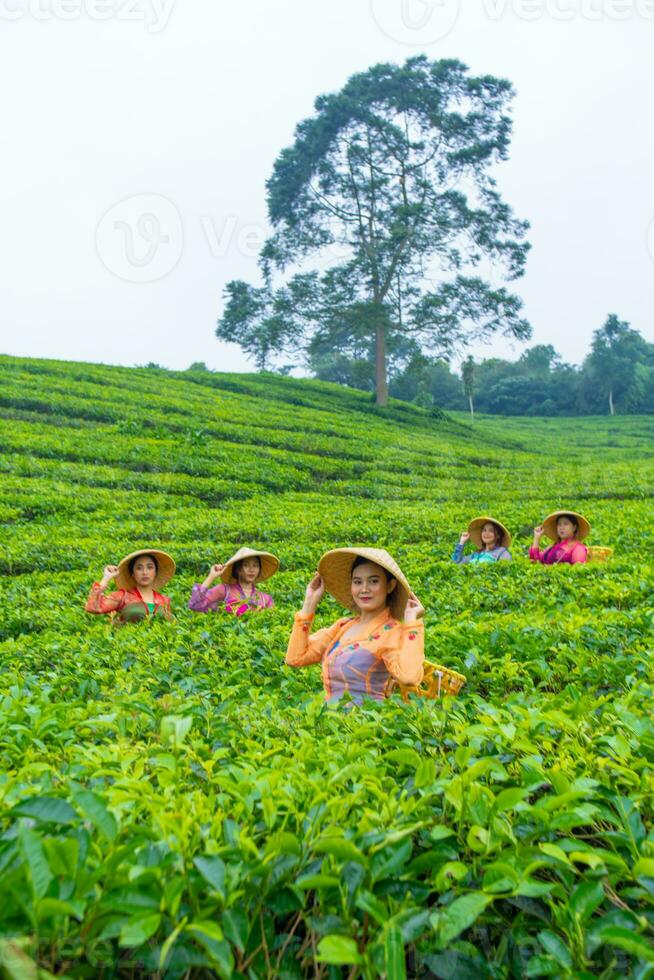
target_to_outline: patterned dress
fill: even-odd
[[[587,562],[588,555],[588,551],[585,545],[578,541],[571,542],[559,541],[550,547],[542,551],[537,547],[530,547],[529,554],[530,560],[549,565],[553,564],[566,563],[573,564]]]
[[[98,614],[111,614],[117,623],[122,624],[138,622],[149,617],[158,618],[172,619],[169,598],[157,592],[153,592],[154,603],[146,603],[137,587],[128,590],[122,589],[108,594],[104,594],[99,583],[95,582],[91,588],[85,608],[87,612]]]
[[[365,696],[381,701],[387,696],[390,682],[394,679],[403,684],[416,685],[422,681],[424,656],[424,622],[404,624],[393,618],[386,607],[378,617],[364,628],[350,632],[359,622],[359,617],[340,619],[330,627],[310,635],[309,630],[313,618],[297,613],[287,650],[286,665],[298,667],[321,663],[326,700],[335,702],[347,692],[356,704],[360,704]]]
[[[197,612],[215,612],[222,606],[226,612],[240,616],[253,609],[266,609],[275,607],[272,597],[268,594],[255,589],[251,596],[247,596],[239,583],[226,584],[222,583],[212,588],[206,588],[200,584],[193,585],[191,597],[188,604],[190,609]]]

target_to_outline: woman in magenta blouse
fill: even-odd
[[[588,558],[588,550],[582,541],[590,533],[590,524],[582,515],[569,511],[558,511],[549,515],[542,524],[534,528],[534,534],[533,543],[529,551],[530,559],[547,565],[556,564],[570,564],[585,563]],[[540,550],[540,541],[543,536],[550,538],[554,543],[544,550]]]
[[[279,568],[279,561],[276,556],[266,552],[242,547],[224,565],[218,564],[213,565],[203,583],[193,585],[189,608],[194,611],[207,613],[222,609],[237,616],[242,615],[253,609],[259,610],[273,608],[274,604],[272,597],[258,588],[257,584],[271,578]],[[218,586],[213,584],[216,579],[220,580]]]

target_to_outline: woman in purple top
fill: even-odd
[[[588,550],[582,541],[590,532],[590,524],[582,515],[569,511],[558,511],[549,515],[542,524],[534,528],[534,534],[533,543],[529,551],[530,559],[547,565],[558,564],[569,564],[586,563],[588,556]],[[549,537],[555,543],[545,550],[540,550],[540,541],[542,536]]]
[[[279,561],[273,554],[242,547],[227,563],[213,565],[203,583],[194,585],[188,607],[195,612],[213,612],[221,608],[230,613],[240,616],[252,609],[265,609],[274,607],[273,597],[257,588],[257,583],[270,578],[279,569]],[[220,584],[213,586],[215,579],[220,579]]]

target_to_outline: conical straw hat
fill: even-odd
[[[554,541],[558,541],[557,526],[557,519],[561,516],[569,516],[575,518],[578,523],[577,539],[582,541],[590,532],[591,528],[589,523],[585,517],[571,510],[559,510],[547,516],[542,523],[545,535]]]
[[[128,568],[131,560],[143,555],[150,555],[156,559],[158,571],[152,587],[158,591],[173,577],[176,569],[175,561],[165,552],[153,548],[151,549],[141,549],[124,557],[118,565],[118,572],[114,579],[118,587],[129,590],[137,588],[135,580]]]
[[[327,591],[342,604],[351,609],[356,608],[351,591],[352,566],[356,557],[360,556],[382,567],[396,579],[397,585],[389,597],[389,607],[396,618],[402,619],[407,602],[412,591],[408,581],[391,555],[384,549],[361,547],[335,549],[329,551],[322,556],[318,565],[318,572],[323,578]]]
[[[511,545],[512,537],[509,531],[500,521],[495,518],[487,516],[481,516],[472,520],[468,526],[468,531],[472,541],[479,550],[484,547],[481,536],[481,530],[484,525],[489,522],[497,526],[501,530],[501,535],[499,545],[508,549]]]
[[[233,567],[235,563],[244,559],[252,557],[258,557],[261,565],[261,570],[259,575],[256,580],[257,582],[266,580],[273,576],[278,569],[280,564],[279,559],[272,554],[267,552],[243,547],[238,550],[225,564],[220,580],[224,583],[229,584],[237,581],[233,574]]]

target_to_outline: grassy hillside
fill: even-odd
[[[654,976],[654,728],[652,701],[654,424],[646,418],[555,420],[438,418],[400,402],[380,413],[364,395],[327,384],[269,376],[190,374],[0,357],[0,694],[0,954],[0,976],[43,976],[98,977],[309,976],[394,977]],[[427,608],[426,655],[468,675],[463,695],[440,703],[391,701],[346,714],[323,707],[319,670],[292,671],[282,665],[291,618],[318,558],[327,548],[356,542],[389,547]],[[178,621],[119,630],[82,612],[86,593],[105,565],[133,549],[157,544],[175,555],[179,571],[168,589]],[[284,565],[271,584],[278,609],[246,621],[192,614],[185,608],[191,585],[243,543],[278,552]],[[613,561],[570,569],[532,567],[525,556],[532,525],[560,504],[584,511],[593,525],[592,543],[614,545]],[[448,557],[469,517],[486,511],[506,521],[516,535],[512,565],[483,570],[456,567]],[[319,624],[329,624],[339,612],[330,599],[321,605]]]

